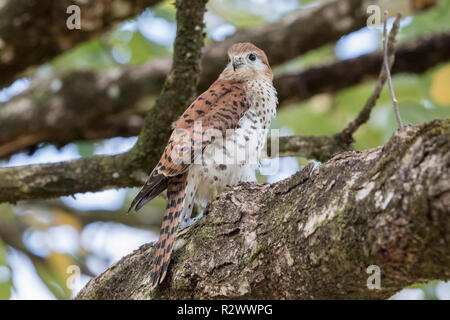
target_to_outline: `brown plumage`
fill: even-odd
[[[182,135],[177,133],[179,129],[183,129],[182,133],[188,133],[193,140],[191,153],[196,155],[200,151],[215,138],[210,136],[208,130],[214,129],[221,133],[224,138],[227,129],[234,129],[242,116],[248,108],[245,93],[243,89],[242,83],[229,80],[218,79],[201,95],[195,100],[176,122],[174,130],[171,136],[160,160],[143,187],[133,201],[129,210],[136,206],[136,211],[167,188],[168,178],[185,172],[194,159],[189,157],[189,161],[181,162],[173,158],[174,150],[181,149],[182,145],[180,142]],[[194,134],[194,122],[201,121],[202,134]],[[201,146],[201,150],[197,149]]]
[[[257,106],[259,101],[264,105],[259,96],[266,84],[271,88],[273,75],[266,56],[264,52],[250,43],[239,43],[232,46],[228,51],[230,62],[217,80],[191,104],[175,123],[175,127],[159,162],[150,175],[147,181],[130,206],[130,211],[134,206],[136,211],[167,188],[168,202],[164,216],[159,238],[157,242],[153,273],[151,278],[153,288],[164,279],[170,259],[174,240],[181,219],[187,220],[190,216],[193,204],[200,197],[198,188],[203,178],[208,178],[207,172],[216,172],[217,167],[214,163],[204,164],[204,152],[208,148],[214,152],[218,138],[226,139],[227,129],[245,130],[245,139],[256,124],[250,121],[257,121],[253,117],[254,112],[245,117],[252,103]],[[219,165],[220,170],[211,177],[211,186],[220,189],[226,185],[239,182],[218,179],[219,173],[228,177],[228,173],[234,172],[233,166]],[[268,111],[266,116],[258,122],[263,132],[258,133],[259,138],[264,139],[270,119]],[[274,100],[276,105],[276,93],[268,93]],[[262,115],[267,113],[262,108],[258,114]],[[238,138],[240,134],[235,134],[233,138]],[[252,92],[253,88],[257,88],[257,92]],[[234,174],[238,179],[241,174]]]
[[[160,231],[158,242],[156,244],[156,248],[155,259],[151,281],[153,287],[159,283],[159,279],[164,279],[170,259],[173,243],[181,217],[186,189],[186,174],[181,174],[176,176],[168,178],[168,184],[167,191],[168,199],[165,213]]]

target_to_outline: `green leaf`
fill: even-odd
[[[0,300],[6,300],[10,298],[12,287],[12,281],[11,270],[9,266],[8,267],[6,259],[7,253],[7,248],[5,244],[3,243],[1,239],[0,240]]]
[[[168,55],[168,51],[166,48],[146,39],[140,32],[135,32],[132,38],[128,44],[129,48],[131,49],[132,55],[131,59],[130,64],[140,64],[152,59],[159,57],[163,57]]]
[[[44,283],[50,291],[54,294],[57,299],[71,299],[71,290],[68,289],[65,282],[65,279],[59,276],[45,264],[41,263],[33,263],[39,276]]]
[[[77,148],[79,153],[81,157],[89,157],[93,155],[96,148],[96,144],[93,142],[86,141],[82,141],[77,143],[76,144]]]
[[[173,1],[166,0],[151,8],[153,13],[155,17],[159,17],[163,18],[168,21],[174,23],[176,23],[176,12],[175,7]]]
[[[434,7],[417,14],[412,17],[412,22],[408,25],[400,29],[399,38],[402,41],[425,34],[429,34],[443,31],[448,30],[450,18],[450,1],[437,1],[437,3]]]
[[[52,65],[58,72],[67,72],[75,70],[103,69],[115,66],[116,62],[107,51],[103,42],[99,38],[82,44],[71,50],[59,56],[52,61]]]

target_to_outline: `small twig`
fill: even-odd
[[[383,62],[387,78],[388,85],[392,101],[395,114],[399,129],[401,130],[403,129],[403,125],[401,120],[399,111],[398,107],[398,103],[393,89],[391,74],[390,70],[391,66],[389,66],[388,58],[387,45],[387,16],[388,12],[386,11],[385,10],[383,20],[384,24],[383,29],[383,44],[384,60]]]
[[[367,101],[364,107],[353,121],[343,130],[339,133],[335,135],[337,139],[347,144],[351,144],[353,141],[353,133],[363,124],[369,120],[371,111],[375,105],[377,100],[378,99],[388,77],[386,70],[391,70],[395,57],[395,47],[394,49],[396,35],[399,29],[401,15],[399,12],[396,17],[389,35],[386,46],[384,44],[384,58],[374,91]],[[386,27],[386,20],[384,20],[384,27]],[[385,36],[383,40],[387,40]],[[389,79],[390,77],[390,71],[389,73]]]

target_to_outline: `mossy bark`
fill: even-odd
[[[124,258],[86,285],[78,295],[77,299],[223,299],[227,298],[248,299],[385,299],[410,284],[438,279],[446,280],[450,279],[450,151],[450,119],[433,121],[420,126],[410,126],[395,134],[385,146],[360,152],[350,151],[337,154],[318,169],[308,166],[290,178],[275,184],[243,184],[223,193],[209,206],[209,213],[193,225],[180,231],[174,246],[174,253],[166,279],[160,287],[151,292],[149,281],[154,251],[153,244],[147,244]],[[367,267],[377,265],[381,271],[381,289],[367,288]]]

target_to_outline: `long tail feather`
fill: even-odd
[[[187,174],[183,174],[169,178],[167,190],[168,201],[163,220],[158,241],[156,245],[156,251],[152,276],[151,279],[153,288],[163,281],[167,271],[171,256],[173,243],[175,238],[180,220],[182,215],[184,202],[186,191],[186,186]]]

